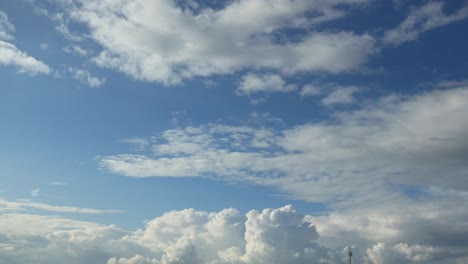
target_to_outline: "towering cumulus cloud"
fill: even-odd
[[[292,263],[318,263],[317,260],[327,261],[342,257],[333,251],[323,248],[316,244],[318,233],[312,224],[304,221],[304,217],[289,205],[278,209],[266,209],[261,212],[253,211],[244,216],[234,209],[228,209],[212,213],[202,212],[191,209],[170,212],[147,223],[144,229],[133,232],[125,231],[115,226],[105,226],[50,217],[11,214],[0,217],[1,251],[1,263],[28,263],[40,259],[40,263],[63,263],[64,258],[69,263],[155,263],[159,264],[192,263],[269,263],[273,264]],[[14,229],[25,221],[36,221],[39,225],[30,230]],[[24,220],[16,223],[19,218]]]

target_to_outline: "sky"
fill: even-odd
[[[373,0],[130,0],[8,0],[0,1],[0,264],[48,263],[159,264],[264,264],[346,263],[349,246],[353,252],[353,263],[376,264],[416,263],[468,263],[468,49],[468,1]]]

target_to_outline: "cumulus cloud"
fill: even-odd
[[[144,228],[132,232],[123,230],[115,226],[104,226],[86,222],[81,222],[53,217],[47,217],[24,214],[8,214],[0,216],[0,250],[3,261],[16,264],[27,263],[40,256],[43,263],[62,263],[66,259],[68,263],[148,264],[205,263],[225,263],[252,264],[267,263],[272,264],[295,263],[317,263],[317,259],[322,259],[322,263],[334,263],[340,258],[340,254],[315,244],[318,235],[314,226],[310,223],[304,221],[304,216],[289,205],[278,209],[266,209],[260,212],[253,210],[244,216],[234,209],[225,209],[218,212],[204,212],[191,209],[169,212],[148,222]],[[35,225],[24,231],[20,228],[25,221],[35,221]]]
[[[161,1],[138,0],[133,2],[123,1],[59,1],[67,18],[62,13],[57,20],[63,33],[70,36],[69,22],[82,23],[89,27],[88,35],[104,49],[94,58],[94,62],[98,65],[123,72],[137,79],[173,84],[195,76],[210,76],[214,74],[227,74],[246,69],[256,69],[275,70],[285,73],[310,72],[321,71],[335,73],[354,70],[366,62],[369,56],[375,52],[374,39],[368,34],[359,35],[349,32],[324,32],[308,30],[298,40],[280,39],[277,34],[283,30],[293,28],[313,28],[318,24],[345,16],[349,7],[365,4],[367,0],[308,1],[304,0],[295,1],[289,0],[285,1],[247,0],[225,2],[221,7],[214,8],[204,4],[187,5],[180,1],[165,0]]]
[[[360,238],[356,224],[364,226],[366,221],[352,221],[347,233],[341,233],[333,238],[336,245],[327,245],[321,237],[330,238],[330,234],[325,230],[333,230],[336,217],[332,224],[326,221],[329,216],[307,216],[296,211],[291,205],[275,209],[253,210],[244,215],[232,208],[222,210],[218,212],[206,212],[189,209],[168,212],[147,222],[144,227],[135,231],[126,231],[114,225],[105,226],[98,224],[67,219],[27,214],[0,214],[0,252],[4,262],[14,264],[30,263],[39,256],[41,263],[56,264],[66,261],[73,264],[92,263],[123,264],[175,264],[179,263],[220,264],[267,264],[346,263],[346,248],[339,245],[347,238],[353,238],[356,243],[353,249],[356,263],[380,264],[387,263],[462,263],[467,251],[444,245],[438,246],[425,243],[423,239],[418,242],[405,242],[409,237],[401,237],[398,242],[381,236],[378,240]],[[398,224],[392,227],[403,233],[409,230]],[[432,216],[432,221],[437,222],[440,218]],[[350,219],[342,218],[344,223]],[[412,236],[413,241],[420,238]],[[460,227],[460,221],[454,223]],[[462,233],[457,238],[463,238]]]
[[[94,88],[99,87],[105,84],[106,80],[104,77],[100,78],[100,77],[93,76],[88,70],[75,68],[76,67],[69,67],[67,71],[71,74],[72,78],[77,80],[89,86]]]
[[[38,74],[49,74],[51,71],[49,67],[44,63],[30,56],[26,53],[22,51],[18,50],[16,46],[6,41],[11,41],[15,38],[11,34],[15,29],[13,25],[9,22],[8,17],[4,12],[0,10],[0,65],[13,66],[17,68],[19,73],[25,73],[33,75]]]
[[[468,17],[468,6],[463,7],[453,13],[447,14],[444,11],[444,1],[430,1],[422,6],[411,10],[409,15],[397,28],[391,29],[386,31],[383,39],[384,43],[396,45],[417,39],[424,32],[458,21],[462,20]]]
[[[285,80],[280,75],[276,74],[266,74],[262,75],[252,74],[248,74],[243,76],[239,85],[237,89],[237,92],[242,95],[247,95],[260,92],[283,92],[283,93],[295,91],[297,88],[297,86],[293,84],[287,84]]]
[[[388,246],[384,243],[379,243],[370,248],[366,250],[367,256],[367,261],[374,264],[397,263],[437,263],[432,256],[440,251],[439,249],[430,246],[418,245],[409,245],[404,243],[400,243],[393,246]],[[450,261],[446,263],[459,263],[457,262],[453,262],[448,259],[444,259],[444,261]],[[460,257],[457,261],[463,260]]]

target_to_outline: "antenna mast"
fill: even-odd
[[[352,254],[353,256],[351,249],[351,247],[348,247],[348,254],[349,260],[349,264],[352,264]]]

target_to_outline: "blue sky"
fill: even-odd
[[[302,263],[339,263],[346,257],[345,246],[352,245],[361,263],[464,263],[468,258],[466,234],[467,168],[468,54],[468,3],[464,1],[405,1],[339,0],[326,2],[298,0],[174,1],[21,0],[0,2],[0,176],[0,263],[27,263],[38,253],[46,264],[68,260],[72,263]],[[66,233],[85,237],[96,249],[89,251],[76,241],[64,238]],[[47,247],[36,243],[31,235],[44,236]],[[168,225],[181,232],[165,233]],[[285,245],[274,244],[286,236]]]

